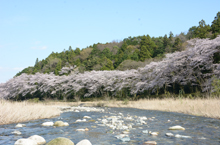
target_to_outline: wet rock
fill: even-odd
[[[154,141],[148,141],[146,142],[145,142],[141,145],[156,145],[158,144]]]
[[[177,134],[174,136],[177,138],[193,138],[190,136],[185,136]]]
[[[24,124],[18,124],[14,127],[19,128],[27,126]]]
[[[74,145],[74,143],[70,140],[66,138],[62,137],[60,137],[52,140],[48,143],[45,145]]]
[[[47,143],[46,142],[46,140],[42,137],[38,135],[34,135],[28,138],[29,139],[34,140],[38,145],[43,144]]]
[[[118,139],[121,139],[125,137],[129,137],[128,136],[127,134],[121,134],[114,136]]]
[[[166,133],[165,135],[169,137],[173,137],[175,136],[171,133]]]
[[[64,122],[64,126],[68,126],[70,125],[66,122]]]
[[[198,139],[206,140],[205,139],[207,138],[201,137],[199,138]]]
[[[52,122],[45,122],[40,125],[44,126],[53,126],[55,124]]]
[[[158,132],[151,132],[150,135],[155,136],[156,136],[160,133]]]
[[[13,134],[19,135],[23,134],[19,131],[15,130],[16,131],[10,132]]]
[[[149,132],[148,130],[143,130],[142,132],[146,134],[150,133]]]
[[[77,119],[76,122],[86,122],[86,119],[82,119],[81,121],[81,119]]]
[[[87,119],[91,119],[91,117],[89,116],[85,116],[82,118]]]
[[[33,140],[29,139],[20,139],[16,141],[14,145],[37,145],[37,142]]]
[[[60,127],[64,126],[68,126],[70,125],[66,122],[60,121],[56,121],[54,124],[54,126]]]
[[[129,142],[130,141],[130,137],[126,136],[126,137],[119,139],[123,142]]]
[[[76,144],[77,145],[92,145],[90,141],[86,139],[85,139],[81,141]]]
[[[130,133],[129,130],[125,130],[127,131],[123,131],[123,134],[129,134]]]
[[[89,129],[87,128],[83,129],[76,129],[76,131],[89,131]]]
[[[178,125],[177,126],[173,126],[168,129],[170,130],[184,130],[186,129]]]

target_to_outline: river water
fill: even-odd
[[[156,141],[158,145],[168,145],[172,144],[177,145],[220,145],[220,120],[216,119],[195,116],[178,113],[144,110],[128,108],[101,108],[105,111],[85,111],[87,110],[76,112],[64,112],[60,116],[53,118],[36,120],[22,123],[26,125],[26,127],[19,128],[15,128],[16,124],[2,125],[0,127],[0,144],[13,145],[15,141],[21,138],[27,138],[33,135],[39,135],[43,137],[48,142],[53,139],[59,137],[64,137],[68,138],[74,142],[75,144],[80,141],[84,139],[88,139],[94,145],[118,145],[122,144],[135,145],[140,145],[146,141]],[[121,121],[124,126],[132,125],[132,128],[118,129],[113,129],[104,123],[106,120],[109,121],[109,118],[116,118]],[[51,121],[55,122],[59,120],[69,123],[69,126],[63,127],[41,126],[41,123]],[[128,140],[127,141],[123,141],[115,137],[116,136],[123,133],[126,129],[128,132],[127,136]],[[165,134],[167,133],[178,134],[186,136],[190,136],[192,138],[185,138],[167,137]],[[170,126],[174,126],[179,125],[185,128],[185,130],[168,130]],[[88,116],[92,117],[85,122],[76,122],[77,119],[83,119],[84,116]],[[147,117],[146,124],[142,124],[138,121],[139,117]],[[148,133],[142,133],[147,130],[154,132],[159,132],[158,136],[153,136]],[[20,131],[23,134],[19,135],[15,135],[11,133],[16,130]],[[83,129],[88,127],[89,131],[76,131],[76,129]]]

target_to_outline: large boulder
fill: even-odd
[[[45,144],[46,142],[46,140],[42,137],[38,135],[34,135],[28,138],[29,139],[36,141],[38,145]]]
[[[37,142],[33,140],[29,139],[22,139],[24,138],[17,140],[14,145],[37,145]]]
[[[75,145],[92,145],[90,141],[86,139],[85,139],[83,140],[82,140]]]
[[[60,137],[52,140],[48,143],[45,145],[74,145],[74,143],[70,140],[66,138],[62,137]]]

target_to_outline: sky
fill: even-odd
[[[122,40],[128,37],[140,36],[149,34],[152,37],[156,37],[168,35],[171,30],[174,35],[179,34],[183,32],[187,33],[188,29],[193,26],[198,26],[199,21],[204,19],[206,23],[211,25],[211,23],[219,10],[220,12],[220,0],[184,0],[180,1],[176,0],[55,0],[0,0],[0,83],[4,83],[15,76],[18,72],[27,67],[34,65],[37,58],[40,60],[44,59],[53,52],[62,52],[65,48],[66,50],[71,46],[74,50],[77,46],[81,49],[99,42],[100,43],[112,42],[114,40]]]

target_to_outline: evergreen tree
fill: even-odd
[[[220,12],[218,12],[216,16],[212,22],[211,29],[213,34],[213,38],[215,38],[219,33],[220,35]]]
[[[165,34],[165,36],[163,38],[163,47],[166,48],[169,44],[169,39],[167,38],[167,34]]]
[[[197,37],[202,38],[200,39],[207,38],[209,32],[211,28],[208,24],[207,26],[204,20],[201,20],[199,23],[199,25],[196,30]]]
[[[74,52],[75,52],[76,55],[79,55],[80,53],[80,49],[77,47]]]
[[[127,45],[126,41],[124,41],[121,47],[121,49],[123,52],[127,49]]]
[[[148,58],[151,58],[151,55],[149,51],[149,46],[145,45],[147,46],[142,45],[144,46],[141,46],[139,54],[139,57],[140,61],[143,61]]]
[[[177,50],[178,51],[182,50],[181,49],[181,40],[178,36],[175,40],[174,44],[173,48],[174,47],[172,51],[173,51],[173,52]]]
[[[169,44],[167,45],[172,46],[173,38],[174,36],[172,32],[170,30],[169,39]]]
[[[57,64],[55,69],[55,73],[54,71],[55,75],[59,75],[59,71],[60,71],[62,67],[61,64],[62,64],[61,59]]]

